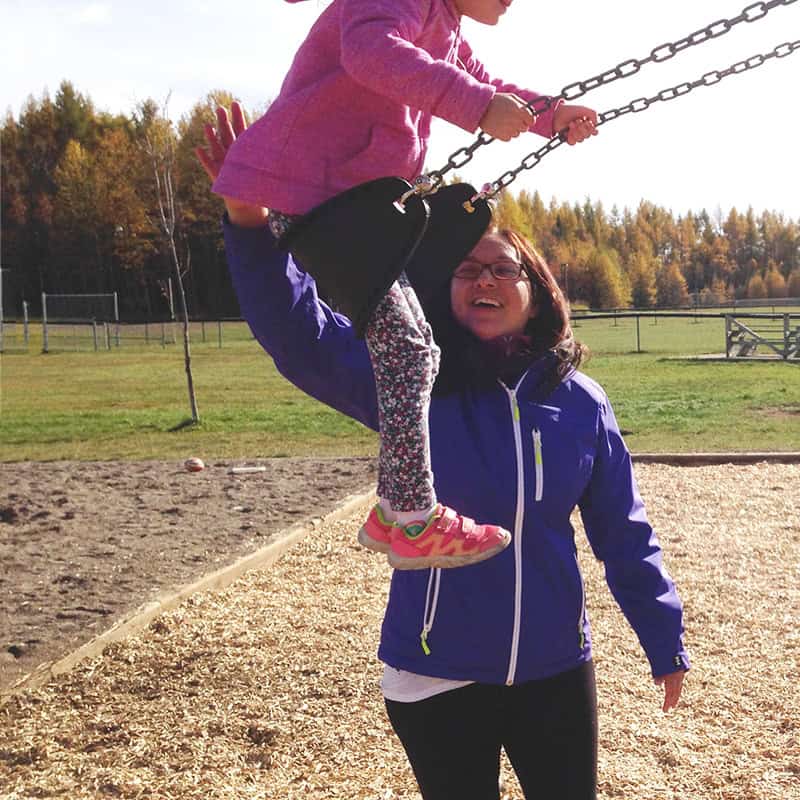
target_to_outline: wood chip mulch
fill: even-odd
[[[6,800],[29,798],[148,798],[162,800],[241,800],[342,798],[357,800],[419,800],[408,765],[386,719],[379,687],[381,666],[374,657],[390,571],[384,560],[358,547],[354,534],[366,507],[345,520],[322,525],[268,570],[250,572],[221,592],[196,595],[174,611],[158,617],[144,633],[108,647],[101,657],[88,661],[44,687],[12,697],[0,709],[0,797]],[[687,678],[682,706],[665,717],[660,710],[661,690],[654,687],[639,646],[610,595],[580,529],[577,534],[594,631],[600,710],[600,798],[643,800],[798,800],[800,789],[800,465],[715,466],[686,468],[643,463],[636,466],[642,493],[686,605],[687,640],[694,666]],[[519,789],[504,761],[505,797],[521,800]]]

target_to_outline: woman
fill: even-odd
[[[643,646],[656,682],[664,685],[664,712],[677,705],[688,660],[683,644],[682,607],[639,496],[630,459],[606,395],[596,383],[577,371],[583,350],[572,338],[566,302],[547,266],[519,235],[494,230],[485,236],[455,272],[450,284],[428,309],[443,356],[430,411],[431,453],[438,496],[476,517],[496,519],[514,535],[510,547],[489,561],[462,569],[394,572],[378,655],[385,664],[383,687],[389,718],[404,747],[425,800],[498,800],[499,750],[505,749],[528,799],[590,800],[596,797],[596,702],[589,627],[569,514],[579,506],[593,551],[604,563],[609,586]],[[374,382],[367,351],[348,320],[319,300],[314,281],[274,246],[263,208],[227,202],[226,249],[243,316],[282,374],[304,391],[376,430],[378,424]],[[240,109],[235,107],[232,127],[224,110],[219,112],[219,134],[208,127],[209,150],[197,153],[213,179],[232,140],[245,128]]]

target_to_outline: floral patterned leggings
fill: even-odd
[[[365,337],[375,375],[380,429],[380,446],[377,493],[380,498],[388,500],[394,511],[408,511],[431,508],[436,502],[431,465],[428,429],[428,414],[432,387],[439,368],[440,350],[433,340],[432,333],[416,294],[405,274],[401,273],[373,313],[366,330]]]
[[[392,285],[373,313],[366,329],[365,338],[375,376],[380,430],[380,444],[377,493],[381,499],[388,500],[393,510],[401,512],[428,509],[436,503],[431,465],[428,426],[428,415],[432,387],[439,369],[440,351],[433,339],[431,330],[415,292],[403,272]],[[289,230],[299,217],[270,209],[268,221],[273,235],[278,239]]]

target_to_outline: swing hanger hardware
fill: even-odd
[[[764,54],[757,54],[733,64],[726,69],[709,71],[694,81],[687,81],[662,90],[650,98],[640,97],[619,108],[613,108],[599,114],[597,127],[631,113],[641,113],[657,102],[665,102],[685,95],[702,86],[713,86],[728,76],[740,74],[761,66],[773,58],[785,58],[800,49],[800,40],[779,44],[771,52]],[[532,169],[548,154],[564,143],[563,131],[551,139],[542,147],[523,158],[519,166],[502,174],[498,179],[484,186],[480,192],[472,198],[471,203],[481,199],[490,200],[511,184],[522,171]]]
[[[492,183],[484,183],[479,192],[472,196],[469,200],[465,201],[462,205],[466,212],[471,214],[475,212],[477,203],[482,200],[491,200],[495,193],[492,193],[493,185]]]
[[[616,66],[590,78],[569,84],[563,88],[559,94],[551,97],[538,97],[526,103],[526,107],[537,115],[543,113],[560,100],[574,101],[595,89],[613,82],[637,74],[647,63],[663,63],[688,48],[725,35],[739,24],[756,22],[766,17],[769,12],[779,6],[788,6],[799,0],[766,0],[748,5],[736,16],[715,21],[675,41],[662,44],[652,49],[649,55],[641,59],[627,59]],[[459,148],[451,154],[445,166],[428,174],[435,182],[437,186],[441,184],[444,176],[453,169],[459,169],[471,161],[476,150],[496,140],[481,130],[472,145]]]
[[[405,206],[407,202],[411,197],[416,196],[425,197],[436,193],[441,185],[441,180],[437,181],[431,174],[422,174],[413,180],[412,187],[397,199],[393,204],[396,209],[401,213],[405,213]]]

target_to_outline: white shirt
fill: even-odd
[[[466,686],[474,681],[447,679],[422,675],[385,665],[381,686],[385,698],[397,702],[416,702],[448,691]]]

